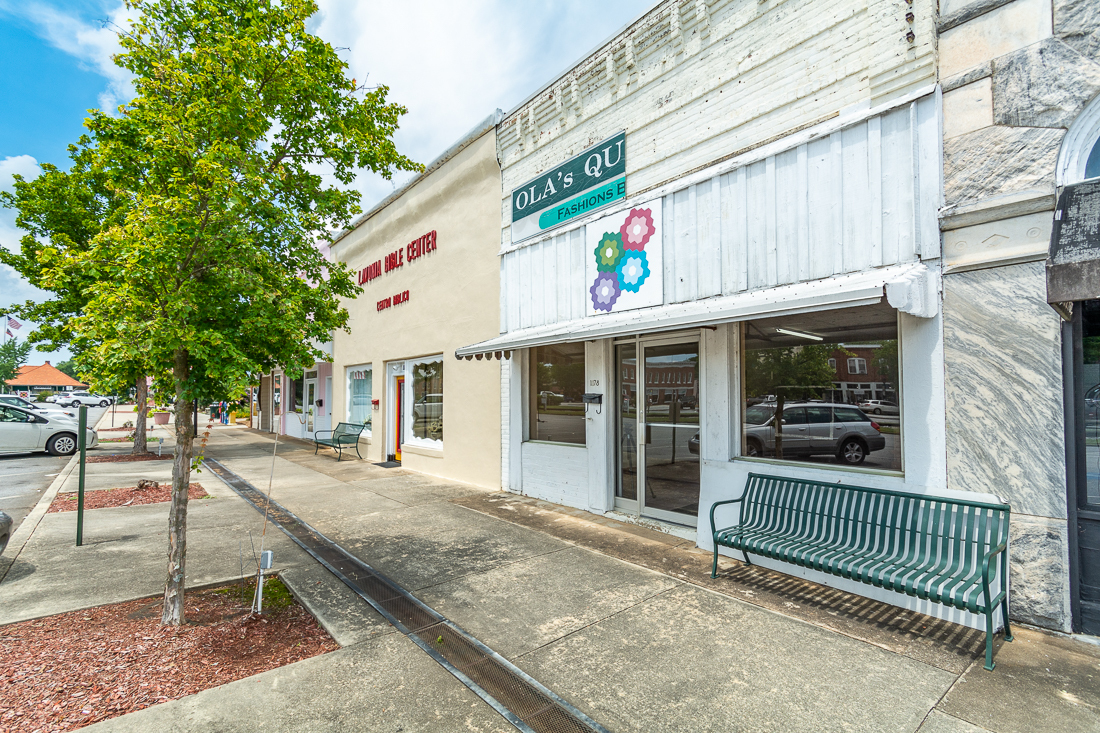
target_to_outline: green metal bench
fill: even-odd
[[[331,447],[338,452],[338,463],[342,458],[342,448],[346,446],[354,446],[358,457],[362,459],[358,446],[359,438],[366,425],[359,424],[339,423],[334,431],[317,431],[314,436],[315,448],[315,456],[321,446]],[[331,436],[327,438],[319,437],[323,433],[327,433]]]
[[[993,670],[993,611],[1001,605],[1006,641],[1013,641],[1008,620],[1008,555],[1009,505],[974,502],[765,475],[750,474],[741,498],[713,503],[710,513],[714,550],[712,577],[716,577],[719,545],[744,552],[748,564],[750,552],[986,616],[986,670]],[[715,525],[715,508],[728,504],[741,504],[738,524],[720,530]],[[991,571],[996,574],[994,558],[1000,553],[1000,591],[993,595]]]

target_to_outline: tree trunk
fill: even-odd
[[[147,377],[141,377],[136,383],[136,397],[137,409],[135,421],[135,436],[132,454],[136,455],[148,452],[147,443],[148,391]]]
[[[183,349],[176,351],[174,373],[176,397],[174,405],[174,422],[176,441],[173,466],[171,507],[169,518],[169,542],[168,567],[161,623],[165,625],[180,625],[184,623],[184,602],[187,508],[194,435],[194,427],[192,419],[193,402],[184,398],[189,371],[189,353]]]
[[[782,432],[783,426],[783,422],[782,418],[785,404],[785,395],[782,390],[776,389],[776,409],[774,421],[775,429],[775,435],[774,446],[776,459],[783,459],[783,436]]]

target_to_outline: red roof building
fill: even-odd
[[[44,365],[25,365],[19,368],[16,377],[5,382],[10,390],[29,393],[45,391],[67,391],[79,389],[87,389],[87,385],[65,374],[46,361]]]

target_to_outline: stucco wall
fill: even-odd
[[[385,460],[385,432],[392,429],[393,411],[385,385],[386,364],[390,361],[443,353],[444,415],[444,448],[440,451],[413,449],[404,451],[403,466],[420,472],[491,488],[500,487],[500,366],[493,361],[456,361],[455,349],[499,334],[499,277],[498,258],[500,175],[496,159],[495,131],[491,129],[333,245],[334,258],[358,270],[435,229],[437,249],[365,284],[361,296],[345,303],[350,315],[348,332],[338,331],[334,338],[334,422],[347,419],[346,366],[372,364],[373,372],[372,396],[380,402],[373,414],[373,436],[361,446],[371,461]],[[409,290],[409,301],[378,311],[378,300]]]

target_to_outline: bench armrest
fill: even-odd
[[[723,505],[741,503],[744,499],[744,491],[741,496],[735,499],[721,501],[713,503],[710,510],[710,521],[712,532],[712,538],[716,531],[714,515],[716,507]]]
[[[348,444],[357,442],[360,438],[361,434],[357,433],[353,435],[354,434],[345,434],[347,433],[341,435],[334,438],[335,442],[342,444]]]
[[[982,571],[982,578],[986,589],[988,589],[989,579],[989,570],[992,559],[997,555],[1005,551],[1007,547],[1007,543],[1003,543],[995,548],[983,558]]]
[[[315,431],[314,435],[315,439],[319,437],[321,433],[327,433],[331,435],[334,431],[330,430],[326,430],[328,431]]]

